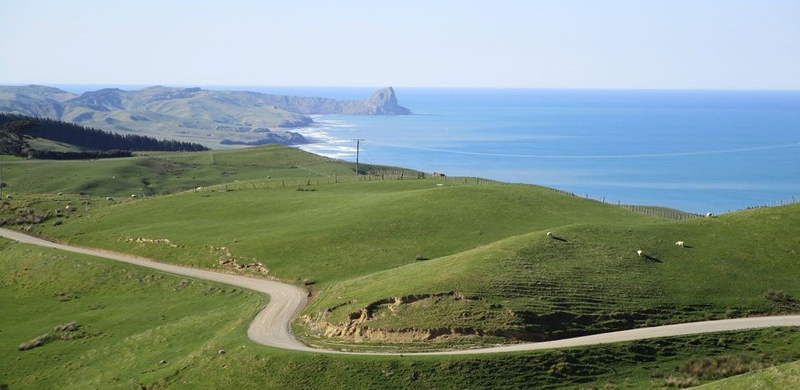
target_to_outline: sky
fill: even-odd
[[[0,84],[216,85],[293,86],[536,88],[699,89],[725,89],[800,90],[800,1],[796,0],[553,0],[505,1],[431,0],[409,1],[295,1],[74,0],[3,0],[0,4]]]

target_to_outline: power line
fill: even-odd
[[[370,164],[375,165],[377,165],[376,161],[369,151],[363,146],[361,146],[361,150],[362,148],[365,154],[366,152],[367,157],[369,160]]]

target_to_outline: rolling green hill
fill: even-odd
[[[8,184],[6,191],[20,193],[83,193],[100,197],[127,197],[132,194],[151,195],[178,192],[202,186],[256,179],[265,180],[270,176],[275,179],[327,179],[327,175],[354,176],[351,164],[276,145],[267,145],[262,147],[241,150],[178,153],[148,152],[136,158],[108,159],[88,161],[75,161],[17,160],[3,164],[3,181]]]
[[[367,344],[443,348],[460,345],[551,339],[673,322],[799,311],[794,299],[800,292],[786,270],[796,266],[796,252],[800,246],[800,206],[752,210],[718,217],[676,221],[648,217],[617,207],[536,186],[433,179],[380,180],[378,175],[371,181],[354,181],[351,165],[283,147],[275,146],[215,153],[204,153],[182,154],[166,153],[93,165],[77,170],[89,179],[55,173],[72,171],[76,165],[9,164],[14,174],[40,178],[47,171],[49,191],[60,190],[68,180],[99,195],[100,188],[111,194],[127,194],[147,172],[157,172],[149,186],[200,184],[191,177],[204,177],[203,189],[134,201],[97,201],[50,222],[32,226],[31,231],[75,244],[103,248],[207,268],[239,271],[243,264],[260,264],[255,273],[310,284],[317,295],[296,330],[313,343],[351,347]],[[15,205],[14,210],[64,207],[66,194]],[[787,294],[786,302],[765,297],[769,290]],[[115,176],[121,179],[90,180],[89,170],[99,176]],[[675,241],[686,241],[686,248],[674,246]]]
[[[398,343],[485,337],[490,342],[506,339],[536,341],[660,324],[772,313],[799,312],[800,304],[794,299],[800,292],[793,270],[800,268],[800,205],[751,210],[718,217],[676,222],[618,225],[581,224],[554,228],[555,240],[540,231],[510,238],[452,256],[411,264],[326,287],[306,311],[306,322],[313,327],[304,333],[314,342],[349,341],[356,344],[371,341]],[[688,244],[683,248],[674,244],[682,240]],[[644,258],[636,254],[638,248],[644,251]]]
[[[257,294],[221,285],[161,274],[157,272],[101,259],[13,243],[0,238],[0,306],[3,310],[0,324],[0,384],[9,384],[11,389],[73,388],[131,388],[157,381],[189,365],[200,355],[216,355],[220,348],[232,349],[239,346],[242,335],[231,337],[231,332],[247,326],[250,318],[266,300]],[[44,345],[23,351],[19,347],[37,338],[44,341]],[[72,322],[77,325],[60,330],[54,328]]]
[[[12,198],[2,200],[0,221],[69,243],[119,251],[199,267],[290,280],[306,284],[314,297],[293,330],[307,342],[328,347],[354,349],[441,349],[564,337],[659,324],[770,313],[798,313],[800,290],[795,280],[800,242],[800,205],[755,209],[709,218],[672,221],[530,185],[514,185],[478,180],[420,178],[417,172],[388,167],[367,167],[376,174],[355,179],[353,165],[277,145],[221,152],[163,153],[109,161],[39,162],[3,158],[3,174]],[[245,295],[209,321],[228,328],[224,336],[211,330],[174,338],[186,346],[166,360],[182,362],[160,371],[148,354],[124,343],[121,358],[104,349],[108,363],[66,363],[99,353],[93,337],[77,343],[57,341],[28,353],[12,349],[59,324],[74,320],[88,329],[122,329],[113,334],[141,334],[144,340],[163,329],[140,323],[127,330],[118,318],[153,309],[130,303],[132,292],[145,294],[147,301],[175,308],[177,303],[159,296],[176,285],[167,278],[137,285],[112,266],[97,268],[60,254],[0,241],[1,299],[22,316],[21,296],[35,312],[74,313],[74,318],[48,317],[0,327],[10,337],[3,360],[25,356],[0,378],[24,389],[41,380],[54,381],[74,371],[74,386],[122,387],[145,382],[152,388],[231,387],[251,388],[266,383],[274,387],[343,388],[361,382],[372,388],[431,388],[498,387],[654,388],[702,383],[800,358],[796,328],[697,336],[558,351],[476,357],[332,357],[271,350],[247,342],[244,330],[259,298]],[[67,306],[104,296],[127,313],[109,315],[111,323],[94,322],[90,306]],[[186,310],[203,312],[226,302],[221,296],[203,304],[201,283],[173,297],[187,302]],[[174,324],[174,333],[193,333],[206,319]],[[241,353],[226,355],[224,362],[214,351],[244,345]],[[130,199],[130,193],[167,195]],[[48,273],[26,274],[26,269],[48,269]],[[100,369],[118,374],[110,378],[95,371]],[[298,385],[297,376],[311,378]]]
[[[275,277],[313,281],[321,285],[415,262],[418,256],[435,258],[461,252],[511,236],[555,226],[589,221],[616,224],[654,222],[658,221],[617,207],[566,195],[540,187],[521,185],[447,185],[439,188],[437,180],[413,179],[304,185],[266,189],[229,185],[230,191],[207,189],[121,205],[69,220],[58,226],[43,226],[41,232],[70,242],[140,254],[179,263],[209,268],[217,267],[220,256],[230,252],[235,257],[263,263]],[[166,238],[181,245],[180,250],[124,242],[131,237]]]
[[[70,389],[171,389],[226,388],[249,389],[349,389],[355,387],[378,389],[424,388],[431,389],[498,388],[520,389],[661,388],[670,383],[704,383],[714,380],[729,361],[755,369],[800,357],[800,332],[789,329],[777,329],[663,339],[568,350],[478,356],[406,357],[334,356],[283,351],[256,345],[245,337],[246,327],[255,310],[265,302],[261,296],[226,286],[163,274],[155,271],[96,258],[34,247],[0,239],[0,303],[5,311],[0,318],[0,384],[14,390],[51,388]],[[52,336],[42,346],[20,352],[18,347],[45,334]],[[721,369],[696,370],[717,364]],[[693,372],[708,378],[685,377]]]

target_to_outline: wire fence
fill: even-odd
[[[314,190],[308,187],[315,185],[363,182],[369,181],[430,180],[438,185],[479,186],[502,186],[511,184],[503,182],[474,177],[454,176],[447,176],[439,174],[433,174],[410,170],[394,169],[385,169],[361,175],[337,175],[319,176],[308,178],[269,178],[243,181],[206,187],[199,187],[190,191],[197,192],[212,191],[235,191],[294,187],[300,190]],[[563,190],[546,187],[541,187],[551,191],[571,196],[590,200],[618,207],[646,216],[671,220],[685,220],[709,216],[663,207],[626,204],[619,201],[612,201],[604,197],[591,196],[587,194],[581,195]],[[750,209],[777,206],[800,203],[800,196],[792,196],[761,205],[745,208]]]

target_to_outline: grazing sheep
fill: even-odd
[[[227,352],[223,349],[221,349],[218,351],[218,355],[223,355]]]
[[[69,205],[65,207],[65,210],[68,211],[73,211],[75,208],[72,206]]]
[[[197,187],[196,190],[198,191],[200,191],[204,188],[202,187]]]
[[[64,194],[62,192],[58,192],[57,195],[57,196],[61,196]]]
[[[705,217],[709,218],[713,216],[714,215],[710,212],[707,212],[705,216]]]
[[[554,236],[552,232],[547,232],[546,235],[548,237],[553,238]]]
[[[132,194],[131,197],[133,199],[138,198],[138,195],[136,194]]]
[[[674,244],[677,246],[681,247],[685,247],[685,245],[684,241],[678,241]]]
[[[107,197],[106,200],[109,201],[113,201],[113,198],[111,197]]]
[[[636,252],[639,257],[643,256],[643,251],[641,250],[637,250],[637,252]]]

